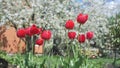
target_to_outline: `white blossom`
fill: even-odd
[[[75,24],[75,29],[74,29],[77,33],[78,25],[80,25],[76,22],[76,18],[79,13],[84,13],[89,15],[89,18],[87,22],[81,27],[80,32],[86,33],[88,31],[93,31],[95,34],[95,39],[97,40],[101,40],[101,39],[97,37],[101,37],[104,33],[108,33],[109,31],[107,27],[106,27],[108,23],[107,18],[104,13],[103,11],[107,10],[106,6],[105,8],[104,5],[105,1],[103,0],[83,0],[83,2],[81,3],[79,3],[74,0],[28,0],[0,0],[2,8],[1,7],[2,13],[3,15],[1,19],[1,23],[6,23],[6,21],[10,20],[13,22],[11,23],[17,24],[18,29],[19,28],[22,27],[23,24],[27,24],[32,25],[31,15],[35,14],[35,20],[34,22],[38,25],[36,26],[45,27],[45,25],[47,25],[46,29],[52,29],[54,32],[53,31],[53,35],[55,32],[57,33],[61,33],[59,34],[62,38],[65,34],[65,27],[64,27],[66,20],[70,19],[74,20]],[[55,31],[53,30],[57,30]]]

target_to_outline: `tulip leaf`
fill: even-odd
[[[75,62],[73,68],[79,68],[82,64],[84,60],[84,58],[80,55],[78,55],[78,58]]]
[[[43,62],[40,64],[40,68],[44,68],[44,65],[47,59],[48,58],[44,58]]]

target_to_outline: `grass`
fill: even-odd
[[[47,63],[47,67],[46,68],[50,67],[51,68],[55,68],[55,65],[57,65],[61,64],[61,60],[58,59],[60,58],[64,58],[66,62],[68,58],[64,57],[56,56],[33,56],[31,57],[27,57],[30,59],[29,62],[31,64],[38,64],[38,65],[43,63],[43,62],[45,58],[47,62],[43,64],[45,64],[46,65]],[[83,68],[103,68],[103,65],[106,63],[112,63],[113,59],[107,58],[98,58],[96,59],[88,59],[86,60],[86,64],[84,64],[80,67]],[[0,53],[0,57],[6,59],[10,64],[17,65],[22,65],[26,62],[24,60],[25,55],[17,54],[11,56],[4,53]],[[116,62],[119,64],[120,64],[120,61]]]

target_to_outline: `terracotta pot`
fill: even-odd
[[[35,54],[42,54],[43,52],[43,45],[39,46],[40,45],[35,45],[35,50],[34,48],[35,52],[34,50]]]
[[[17,37],[16,33],[16,29],[13,27],[9,27],[8,30],[5,26],[1,26],[0,29],[0,50],[5,51],[5,52],[14,54],[15,53],[24,53],[25,51],[26,46],[24,41],[21,39]],[[43,46],[36,46],[35,44],[35,53],[43,53]]]
[[[24,49],[20,51],[20,52],[24,52],[25,48],[25,44],[22,40],[21,42],[21,39],[16,36],[16,29],[14,27],[10,27],[7,29],[5,29],[7,28],[2,26],[0,30],[0,38],[1,46],[1,50],[3,50],[7,52],[8,53],[15,53],[19,52],[19,50],[20,47],[21,47]],[[21,46],[19,46],[20,44]],[[4,32],[3,33],[3,31],[4,31]]]

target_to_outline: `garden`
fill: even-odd
[[[0,68],[120,68],[120,15],[119,8],[120,4],[115,2],[119,1],[117,0],[112,1],[110,0],[100,0],[102,1],[96,0],[0,0]]]

